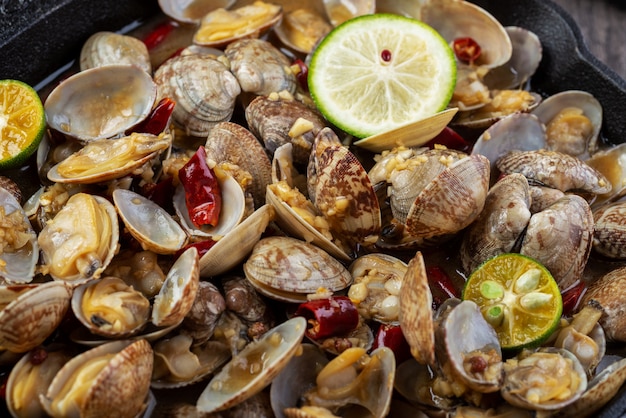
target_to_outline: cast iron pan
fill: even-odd
[[[0,79],[10,78],[19,79],[33,85],[37,85],[53,72],[77,58],[77,54],[85,40],[94,32],[102,30],[119,30],[155,15],[160,11],[156,0],[47,0],[2,1],[0,9]],[[626,103],[626,82],[589,52],[583,41],[580,31],[570,16],[557,5],[548,0],[471,0],[475,3],[489,11],[503,24],[524,27],[536,33],[541,40],[543,48],[543,60],[532,82],[533,90],[546,95],[569,89],[578,89],[590,92],[600,101],[604,108],[603,141],[614,144],[623,142],[626,138],[626,116],[614,109],[621,109]],[[598,416],[602,418],[618,418],[626,415],[626,395],[623,389]]]

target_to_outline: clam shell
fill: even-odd
[[[73,293],[71,303],[72,310],[76,318],[92,333],[107,338],[126,338],[137,334],[142,331],[148,322],[150,314],[150,303],[146,297],[119,278],[110,276],[97,280],[91,280],[78,286]],[[111,315],[111,311],[115,311],[115,315]],[[105,323],[111,326],[106,328]],[[90,298],[95,298],[92,303]]]
[[[285,13],[280,23],[274,27],[274,32],[283,44],[294,51],[306,54],[310,53],[320,39],[330,32],[332,26],[321,13],[313,8],[299,8]]]
[[[280,372],[289,362],[300,346],[306,327],[306,320],[302,317],[295,317],[284,322],[265,333],[259,340],[251,342],[222,369],[208,384],[197,400],[196,406],[199,411],[206,413],[224,410],[256,394],[265,388]]]
[[[146,44],[139,39],[129,35],[125,35],[107,31],[100,31],[91,35],[83,45],[80,54],[79,62],[81,71],[92,68],[108,65],[123,64],[134,65],[151,75],[152,69],[150,58]]]
[[[407,215],[406,224],[407,231],[410,235],[420,238],[429,238],[458,232],[473,222],[483,209],[489,186],[489,162],[487,158],[480,155],[471,155],[454,163],[430,182],[414,201]]]
[[[412,356],[420,363],[431,365],[435,365],[435,330],[432,309],[432,296],[429,285],[424,261],[421,253],[417,252],[413,259],[409,262],[407,270],[404,276],[400,294],[400,316],[399,321],[404,335],[411,349]]]
[[[246,277],[260,293],[277,300],[298,303],[306,301],[306,295],[314,293],[321,288],[325,288],[333,292],[345,289],[350,285],[353,279],[348,270],[338,261],[321,249],[311,244],[293,238],[276,236],[261,239],[254,247],[252,253],[243,266]]]
[[[88,184],[104,182],[123,177],[132,173],[151,160],[160,152],[168,149],[171,145],[172,138],[170,134],[157,135],[133,133],[131,135],[116,139],[98,139],[91,141],[84,147],[73,153],[50,169],[47,173],[48,180],[59,183],[69,183]]]
[[[152,201],[132,191],[124,189],[115,189],[112,195],[115,206],[126,228],[130,233],[141,245],[144,250],[149,250],[159,254],[172,254],[182,248],[187,239],[185,232],[179,224],[161,207]]]
[[[13,300],[0,311],[0,348],[19,353],[28,351],[43,343],[57,328],[61,323],[69,307],[72,294],[71,288],[63,282],[52,281],[33,286],[28,286]],[[15,287],[11,287],[9,291],[13,293]],[[23,286],[17,286],[19,290]]]
[[[591,205],[596,209],[605,203],[614,201],[619,199],[626,194],[626,182],[623,181],[626,176],[626,160],[625,158],[626,144],[619,144],[594,153],[590,158],[585,161],[588,165],[597,170],[605,176],[612,186],[609,192],[598,195]]]
[[[190,247],[179,256],[171,267],[160,290],[153,303],[151,322],[158,327],[166,327],[181,323],[191,308],[195,300],[199,285],[199,261],[198,252],[195,247]]]
[[[154,78],[158,91],[158,99],[169,97],[177,103],[172,115],[173,121],[184,131],[189,135],[200,137],[206,137],[213,126],[219,122],[231,120],[237,98],[241,92],[241,88],[235,77],[224,64],[215,58],[208,55],[193,54],[170,58],[155,71]]]
[[[181,23],[194,24],[199,24],[203,17],[207,14],[219,8],[229,9],[235,2],[235,0],[159,0],[158,2],[162,12],[171,18]]]
[[[592,300],[600,304],[604,312],[599,322],[604,329],[606,337],[608,341],[626,341],[626,315],[624,315],[624,292],[626,280],[626,267],[618,267],[608,272],[590,285],[581,302],[585,304]]]
[[[372,0],[323,0],[324,8],[329,19],[333,26],[337,26],[347,20],[359,16],[367,14],[373,14],[376,10],[376,1]]]
[[[258,209],[220,240],[200,258],[199,264],[201,277],[212,277],[226,272],[240,263],[249,255],[256,243],[260,240],[262,235],[269,223],[274,217],[274,210],[270,205],[266,204]]]
[[[564,192],[571,191],[582,191],[597,194],[608,193],[611,189],[611,183],[598,171],[577,158],[564,153],[542,149],[531,151],[510,151],[496,161],[497,168],[504,174],[516,172],[523,174],[530,182],[555,188]]]
[[[117,252],[119,243],[119,233],[118,216],[114,206],[105,198],[84,193],[76,193],[70,197],[65,205],[43,229],[38,236],[38,242],[42,252],[43,263],[50,269],[49,274],[56,280],[61,280],[77,283],[94,278],[99,278]],[[73,245],[77,241],[80,245]]]
[[[587,201],[577,195],[566,195],[549,207],[531,217],[520,249],[520,253],[535,259],[545,266],[553,276],[562,291],[567,289],[581,279],[591,251],[594,228],[593,216]]]
[[[222,199],[222,205],[218,222],[216,226],[206,225],[202,225],[200,229],[192,223],[186,203],[185,190],[182,184],[176,187],[173,198],[173,206],[182,226],[189,235],[201,237],[211,237],[216,240],[219,239],[227,234],[240,224],[244,216],[246,207],[245,196],[242,188],[236,180],[230,175],[221,170],[216,173],[220,187]]]
[[[112,137],[124,132],[146,118],[150,112],[157,96],[157,88],[151,76],[138,67],[131,65],[107,65],[82,71],[71,76],[57,85],[48,96],[44,104],[47,122],[51,128],[84,141]]]
[[[265,202],[266,186],[271,183],[271,162],[263,146],[259,141],[249,130],[238,124],[230,122],[223,122],[216,125],[209,134],[205,145],[207,157],[219,163],[227,161],[237,165],[251,174],[252,178],[251,190],[256,208],[260,208]]]
[[[0,186],[0,204],[4,210],[4,216],[10,215],[16,211],[22,218],[23,233],[27,234],[28,240],[21,248],[11,251],[8,248],[0,252],[0,260],[2,264],[0,271],[0,276],[10,283],[26,283],[32,281],[35,273],[35,268],[39,258],[39,245],[37,240],[37,236],[25,212],[19,202],[11,192]]]
[[[45,396],[40,396],[41,402],[48,414],[54,417],[74,413],[84,417],[93,417],[101,415],[102,411],[116,411],[117,416],[135,417],[147,407],[145,403],[149,393],[151,375],[153,364],[153,352],[149,343],[143,339],[134,342],[124,341],[111,342],[89,350],[67,362],[55,376]],[[75,375],[86,362],[92,361],[101,356],[109,354],[113,356],[101,371],[88,381],[83,389],[84,399],[77,405],[70,406],[71,411],[56,413],[53,409],[53,402],[66,384],[76,378]]]
[[[224,52],[230,63],[230,69],[239,82],[242,91],[260,95],[268,95],[273,92],[287,91],[293,94],[297,86],[297,80],[290,68],[290,62],[288,57],[266,40],[254,39],[241,39],[231,43],[225,48]]]
[[[593,244],[593,250],[602,255],[614,259],[622,259],[626,258],[626,202],[616,202],[614,203],[605,205],[593,211],[594,223]]]

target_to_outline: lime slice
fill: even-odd
[[[312,55],[308,81],[312,98],[319,109],[331,123],[355,137],[362,138],[381,133],[430,116],[446,108],[452,96],[456,81],[456,66],[452,50],[446,42],[433,28],[418,20],[397,15],[383,13],[361,16],[347,21],[333,29],[320,43]]]
[[[559,325],[562,312],[562,297],[556,282],[548,270],[534,259],[517,253],[506,253],[494,257],[486,261],[471,274],[464,287],[462,298],[474,301],[479,306],[484,317],[495,329],[503,350],[515,350],[537,346],[547,339]]]
[[[45,115],[43,105],[37,92],[30,86],[18,80],[0,80],[0,169],[14,168],[19,166],[35,152],[42,138],[45,128]]]

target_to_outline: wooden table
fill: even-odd
[[[619,75],[626,80],[626,2],[622,0],[552,0],[570,14],[579,27],[589,50],[601,61],[605,63]]]

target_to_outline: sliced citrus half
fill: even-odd
[[[21,81],[8,79],[0,81],[0,169],[14,168],[20,166],[35,152],[42,138],[45,128],[45,114],[42,102],[37,92],[29,85]]]
[[[433,28],[418,20],[397,15],[383,13],[361,16],[347,21],[333,29],[319,44],[311,58],[308,81],[311,95],[318,108],[331,123],[355,137],[362,138],[384,132],[430,116],[446,108],[452,96],[456,81],[456,66],[452,50],[446,42]]]
[[[495,329],[503,350],[515,350],[537,346],[547,339],[559,325],[562,312],[562,300],[560,291],[556,282],[548,270],[535,259],[516,253],[505,253],[487,260],[470,275],[464,287],[462,298],[477,303],[484,317]]]

